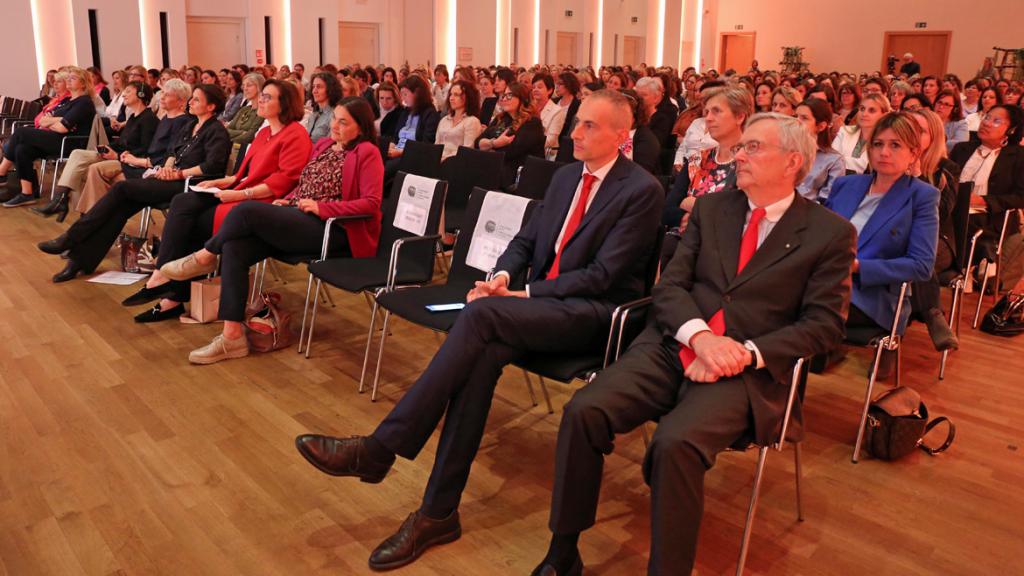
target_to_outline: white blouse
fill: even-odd
[[[474,116],[466,116],[457,124],[453,124],[453,116],[445,115],[441,120],[437,129],[435,143],[444,145],[442,160],[454,156],[460,146],[472,147],[483,129],[479,119]]]

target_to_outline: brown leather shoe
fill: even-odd
[[[369,567],[376,571],[384,571],[398,568],[413,562],[430,547],[455,541],[461,536],[461,528],[457,509],[448,518],[440,520],[430,519],[419,511],[410,514],[396,533],[389,537],[374,550],[369,559]]]
[[[365,445],[365,437],[357,436],[342,438],[311,434],[297,436],[295,442],[298,450],[308,462],[324,473],[335,476],[354,476],[367,483],[379,483],[384,479],[393,462],[382,463],[369,458]]]

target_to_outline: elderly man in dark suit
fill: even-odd
[[[628,100],[616,91],[598,91],[580,107],[573,137],[578,161],[555,173],[542,204],[497,261],[493,280],[479,283],[467,296],[468,303],[430,365],[371,436],[342,439],[317,435],[301,435],[295,440],[300,453],[319,470],[332,475],[359,477],[363,482],[381,482],[397,456],[414,459],[443,418],[445,423],[421,508],[408,517],[396,534],[384,541],[370,556],[370,568],[383,571],[411,563],[429,546],[456,540],[461,533],[457,508],[483,433],[493,393],[503,367],[531,351],[577,353],[600,347],[615,307],[644,294],[644,269],[651,256],[664,193],[653,176],[618,154],[618,147],[627,139],[631,115]],[[525,274],[528,282],[523,290],[511,290],[510,279]]]
[[[649,420],[660,420],[643,463],[644,478],[652,489],[650,574],[689,574],[693,566],[703,507],[703,478],[718,454],[750,431],[758,442],[768,442],[777,432],[787,399],[789,375],[796,358],[822,352],[840,344],[850,296],[850,271],[855,252],[855,231],[847,221],[794,192],[814,158],[814,144],[794,119],[775,114],[753,116],[735,150],[738,188],[699,198],[676,252],[653,293],[653,309],[646,329],[622,357],[591,384],[578,391],[565,409],[558,438],[555,482],[550,523],[553,536],[549,552],[533,574],[550,576],[582,573],[582,562],[576,545],[580,533],[595,523],[604,456],[613,451],[615,435],[629,431]]]

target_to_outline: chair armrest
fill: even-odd
[[[626,324],[630,315],[635,312],[649,307],[654,300],[650,297],[647,297],[625,303],[619,306],[613,311],[608,340],[606,346],[606,350],[604,362],[604,367],[606,367],[620,357],[623,343]]]
[[[428,241],[435,242],[441,239],[441,235],[435,233],[434,235],[416,236],[401,238],[395,241],[392,246],[385,289],[386,293],[394,290],[394,286],[397,276],[398,258],[400,254],[402,247],[409,244],[424,242]]]
[[[337,221],[352,221],[369,219],[371,215],[365,214],[355,214],[328,218],[325,223],[324,236],[323,236],[320,260],[321,261],[326,259],[332,227],[333,224]]]

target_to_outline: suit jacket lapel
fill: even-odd
[[[726,280],[727,285],[732,282],[735,277],[739,259],[739,253],[744,224],[749,206],[746,195],[737,189],[734,193],[729,191],[736,196],[733,202],[729,203],[725,209],[720,212],[715,220],[715,231],[719,252],[721,256],[720,260]]]
[[[744,268],[729,285],[728,290],[735,288],[769,267],[794,251],[800,244],[800,233],[806,226],[807,202],[803,197],[796,195],[792,204],[786,211]]]
[[[574,170],[574,177],[566,183],[566,187],[559,190],[557,196],[552,199],[552,204],[549,211],[545,206],[544,215],[546,220],[544,229],[538,240],[535,255],[540,264],[534,267],[540,272],[545,267],[555,250],[555,244],[567,217],[569,209],[584,168],[582,161],[578,166],[578,170]],[[567,187],[571,181],[572,187]]]
[[[889,220],[897,214],[900,210],[911,198],[910,187],[912,176],[900,177],[885,194],[872,214],[862,229],[858,239],[858,249],[862,248],[879,231],[883,229]]]

